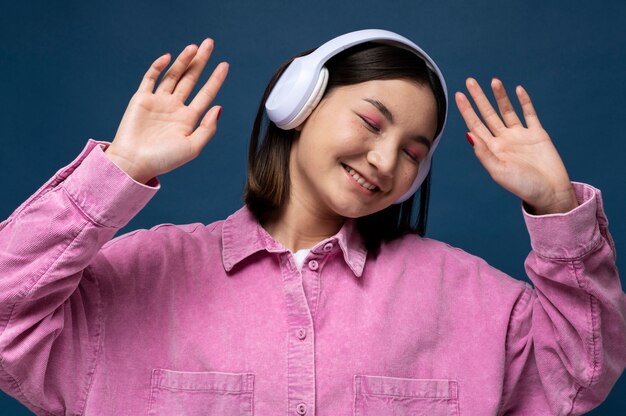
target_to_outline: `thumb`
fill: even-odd
[[[189,139],[193,147],[196,154],[199,154],[214,135],[217,129],[217,121],[222,110],[222,106],[215,106],[205,115],[200,124],[190,136]]]

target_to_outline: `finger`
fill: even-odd
[[[507,127],[511,127],[521,125],[521,122],[516,113],[509,99],[503,84],[499,79],[493,78],[491,85],[501,115]]]
[[[198,48],[195,44],[189,45],[181,52],[176,60],[165,74],[154,93],[172,93],[181,77],[185,72],[189,64],[195,55]]]
[[[205,116],[198,127],[189,137],[194,153],[197,156],[214,135],[217,129],[217,120],[221,112],[222,106],[214,106]]]
[[[469,130],[476,133],[487,140],[493,139],[493,137],[490,131],[476,114],[471,104],[465,95],[458,91],[455,95],[455,100],[458,108]]]
[[[214,44],[213,40],[207,37],[201,44],[196,55],[191,62],[189,66],[175,88],[173,94],[178,96],[182,102],[185,102],[196,84],[213,50]]]
[[[476,80],[472,78],[468,78],[466,81],[466,86],[479,111],[487,126],[494,134],[505,128],[505,126],[499,116],[490,103]]]
[[[517,85],[516,91],[522,110],[527,127],[541,127],[541,124],[539,120],[533,105],[529,96],[525,89],[521,85]]]
[[[227,75],[229,68],[229,64],[225,62],[221,62],[215,69],[207,81],[188,106],[199,114],[204,113],[217,94],[223,83]]]
[[[486,142],[480,136],[473,133],[467,133],[471,138],[473,143],[473,147],[475,154],[483,166],[489,173],[493,178],[500,166],[500,162],[496,155],[490,150]]]
[[[145,74],[139,87],[137,92],[146,92],[151,93],[153,92],[156,81],[163,70],[167,66],[169,62],[171,57],[169,53],[166,53],[154,61],[151,66]]]

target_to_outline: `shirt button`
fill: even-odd
[[[296,409],[298,414],[301,415],[302,415],[306,414],[307,408],[305,403],[301,403],[299,404],[298,404]]]
[[[333,247],[333,244],[329,242],[330,243],[325,244],[325,246],[323,248],[324,251],[327,252],[331,251]]]
[[[310,260],[308,264],[309,268],[314,271],[318,269],[319,265],[319,263],[315,260]]]
[[[302,340],[306,338],[306,330],[303,328],[301,328],[297,330],[297,337]]]

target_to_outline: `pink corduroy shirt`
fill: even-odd
[[[349,220],[337,234],[313,246],[300,273],[290,252],[273,239],[244,207],[225,220],[210,224],[162,225],[112,238],[154,196],[160,185],[156,177],[146,185],[136,183],[102,153],[106,143],[90,140],[78,159],[62,169],[0,225],[0,387],[38,415],[316,415],[320,416],[443,415],[566,415],[583,413],[602,402],[626,366],[626,299],[616,269],[614,248],[598,189],[574,182],[580,206],[566,214],[535,216],[523,212],[533,246],[525,265],[533,285],[511,278],[479,258],[435,240],[410,235],[383,245],[377,253],[367,252],[353,222]]]

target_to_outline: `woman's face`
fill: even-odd
[[[356,218],[379,211],[391,205],[409,189],[417,174],[420,163],[425,157],[436,132],[437,122],[436,100],[430,87],[402,79],[376,80],[348,86],[338,87],[327,94],[304,123],[296,128],[299,133],[293,143],[290,158],[291,200],[320,215]]]

